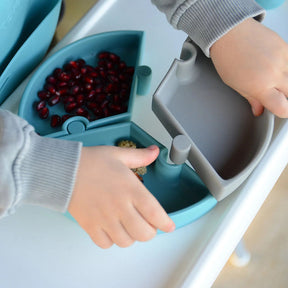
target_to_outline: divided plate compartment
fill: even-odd
[[[177,228],[189,224],[205,214],[213,208],[217,202],[192,168],[184,163],[178,165],[169,163],[168,149],[131,121],[133,105],[136,95],[145,95],[149,88],[152,70],[147,66],[140,66],[143,44],[144,31],[114,31],[97,34],[83,38],[61,49],[51,56],[39,67],[30,80],[22,97],[19,108],[19,114],[35,127],[36,132],[43,136],[83,142],[83,146],[111,145],[115,146],[121,140],[131,140],[136,143],[138,147],[145,147],[155,144],[160,148],[160,154],[156,161],[147,167],[147,173],[143,176],[144,184],[147,188],[158,200],[174,221]],[[98,52],[109,51],[115,53],[130,66],[135,67],[127,112],[89,122],[85,117],[75,116],[66,120],[62,126],[56,129],[51,127],[48,119],[44,120],[40,119],[33,107],[33,103],[38,100],[37,92],[41,90],[47,76],[51,74],[56,67],[61,67],[71,60],[84,59],[89,65],[95,65]],[[52,113],[65,113],[57,105],[52,108]],[[66,213],[69,218],[73,218],[70,214]]]
[[[175,223],[177,229],[191,223],[205,214],[213,208],[217,203],[216,199],[210,194],[207,188],[193,169],[184,163],[179,165],[168,163],[168,149],[162,145],[133,122],[127,122],[123,123],[119,123],[85,131],[85,133],[73,133],[60,138],[63,139],[83,142],[83,146],[89,146],[108,145],[117,146],[117,143],[122,140],[131,140],[140,148],[152,145],[157,145],[160,149],[160,153],[157,159],[147,167],[147,173],[142,176],[144,185],[156,198]],[[67,212],[66,215],[71,219],[75,219]]]
[[[1,0],[0,7],[1,24],[0,25],[0,36],[5,40],[1,42],[0,55],[0,105],[12,93],[21,82],[39,63],[45,55],[53,38],[58,21],[61,7],[61,0],[53,0],[49,1],[39,0],[16,0],[12,1],[8,0]]]
[[[175,59],[166,75],[153,95],[152,109],[174,140],[172,145],[170,159],[175,163],[181,163],[187,160],[195,170],[215,198],[219,201],[237,189],[250,174],[259,162],[268,147],[273,133],[274,117],[270,112],[266,111],[259,117],[254,117],[249,104],[243,97],[229,87],[225,85],[217,73],[211,60],[204,55],[188,37],[183,45],[180,60]]]
[[[37,95],[38,91],[42,90],[47,76],[52,74],[55,68],[61,68],[70,61],[80,59],[84,59],[88,65],[95,66],[97,63],[97,54],[103,51],[108,51],[116,54],[129,66],[133,66],[137,76],[133,78],[127,111],[122,113],[88,122],[84,119],[85,125],[87,130],[93,128],[114,123],[126,121],[130,121],[136,90],[140,93],[145,93],[145,89],[150,85],[149,79],[151,78],[151,71],[148,66],[140,66],[141,54],[144,34],[143,31],[111,31],[90,36],[83,38],[72,43],[61,49],[47,59],[37,70],[31,78],[23,94],[19,107],[19,115],[21,116],[34,126],[37,133],[41,135],[48,135],[51,137],[60,137],[68,131],[65,131],[67,124],[73,122],[75,118],[71,118],[66,121],[62,127],[51,128],[49,119],[40,119],[34,105],[39,99]],[[49,108],[51,114],[57,114],[61,115],[66,114],[63,105],[56,105]]]

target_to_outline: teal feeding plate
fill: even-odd
[[[23,80],[39,63],[45,55],[48,49],[54,34],[57,24],[61,6],[61,0],[53,0],[49,1],[43,0],[16,0],[12,1],[0,0],[0,15],[1,19],[0,28],[0,34],[2,41],[0,47],[0,104],[10,95]]]
[[[137,147],[147,147],[154,144],[160,148],[160,154],[154,163],[147,167],[147,172],[143,177],[143,183],[147,188],[157,199],[175,223],[176,229],[184,226],[196,220],[208,212],[216,205],[217,201],[209,192],[209,191],[192,168],[185,164],[177,165],[168,163],[168,150],[138,126],[132,122],[126,122],[100,127],[83,132],[68,135],[60,137],[63,139],[83,142],[83,146],[111,145],[116,146],[119,141],[128,139],[136,143]],[[79,128],[81,125],[81,117],[76,120],[79,125],[75,125],[74,121],[67,125],[67,129],[70,125],[74,125]],[[69,213],[65,213],[69,218],[74,219]],[[86,124],[82,122],[83,127]]]
[[[148,88],[152,70],[147,66],[139,66],[142,53],[143,39],[144,35],[143,31],[113,31],[86,37],[67,46],[58,51],[43,63],[33,75],[24,92],[19,108],[19,114],[36,128],[36,132],[47,137],[51,137],[83,142],[83,146],[116,145],[121,140],[130,140],[136,143],[138,147],[145,147],[155,144],[160,148],[160,154],[156,161],[147,168],[147,173],[143,176],[144,184],[147,188],[157,199],[174,221],[177,229],[194,221],[212,209],[217,202],[192,168],[184,163],[176,165],[168,163],[168,150],[152,137],[131,121],[131,115],[135,94],[145,94]],[[96,65],[97,54],[102,51],[109,51],[116,54],[130,66],[135,68],[127,111],[113,116],[91,121],[81,116],[75,116],[65,121],[63,125],[57,128],[52,128],[48,119],[39,119],[37,112],[33,107],[33,103],[38,100],[37,92],[43,88],[46,77],[52,73],[54,69],[62,66],[72,60],[83,59],[92,66]],[[56,105],[51,108],[53,113],[64,113],[63,108]],[[66,213],[69,218],[73,218],[70,214]]]

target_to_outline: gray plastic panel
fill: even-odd
[[[272,135],[274,123],[274,116],[266,110],[260,117],[254,117],[249,104],[244,98],[225,84],[218,75],[211,60],[204,55],[188,38],[183,45],[180,60],[175,59],[166,75],[153,96],[152,109],[173,138],[179,135],[185,135],[184,142],[190,141],[191,146],[187,158],[215,198],[219,201],[231,193],[245,180],[255,167],[263,155],[269,144]],[[183,158],[183,151],[177,149],[173,140],[170,159],[178,161]]]

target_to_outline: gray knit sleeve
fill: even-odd
[[[209,49],[217,40],[234,27],[246,19],[253,17],[260,21],[263,19],[265,12],[255,1],[251,0],[168,0],[151,0],[157,7],[161,11],[165,14],[168,20],[174,28],[181,30],[187,33],[190,38],[201,48],[205,55],[209,57],[210,55]]]
[[[69,204],[73,189],[81,152],[82,143],[55,139],[46,137],[40,137],[26,121],[6,110],[0,109],[0,167],[1,171],[0,176],[0,218],[13,213],[18,206],[24,204],[31,204],[49,208],[61,212],[65,212]]]

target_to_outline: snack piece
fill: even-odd
[[[143,182],[143,177],[141,177],[147,173],[147,167],[145,166],[141,167],[131,169],[141,182]],[[136,143],[130,140],[121,140],[121,141],[117,143],[117,146],[125,148],[132,148],[136,149],[137,147]]]
[[[121,141],[116,145],[120,147],[133,148],[137,148],[136,143],[132,142],[134,141],[128,140],[123,140]]]

